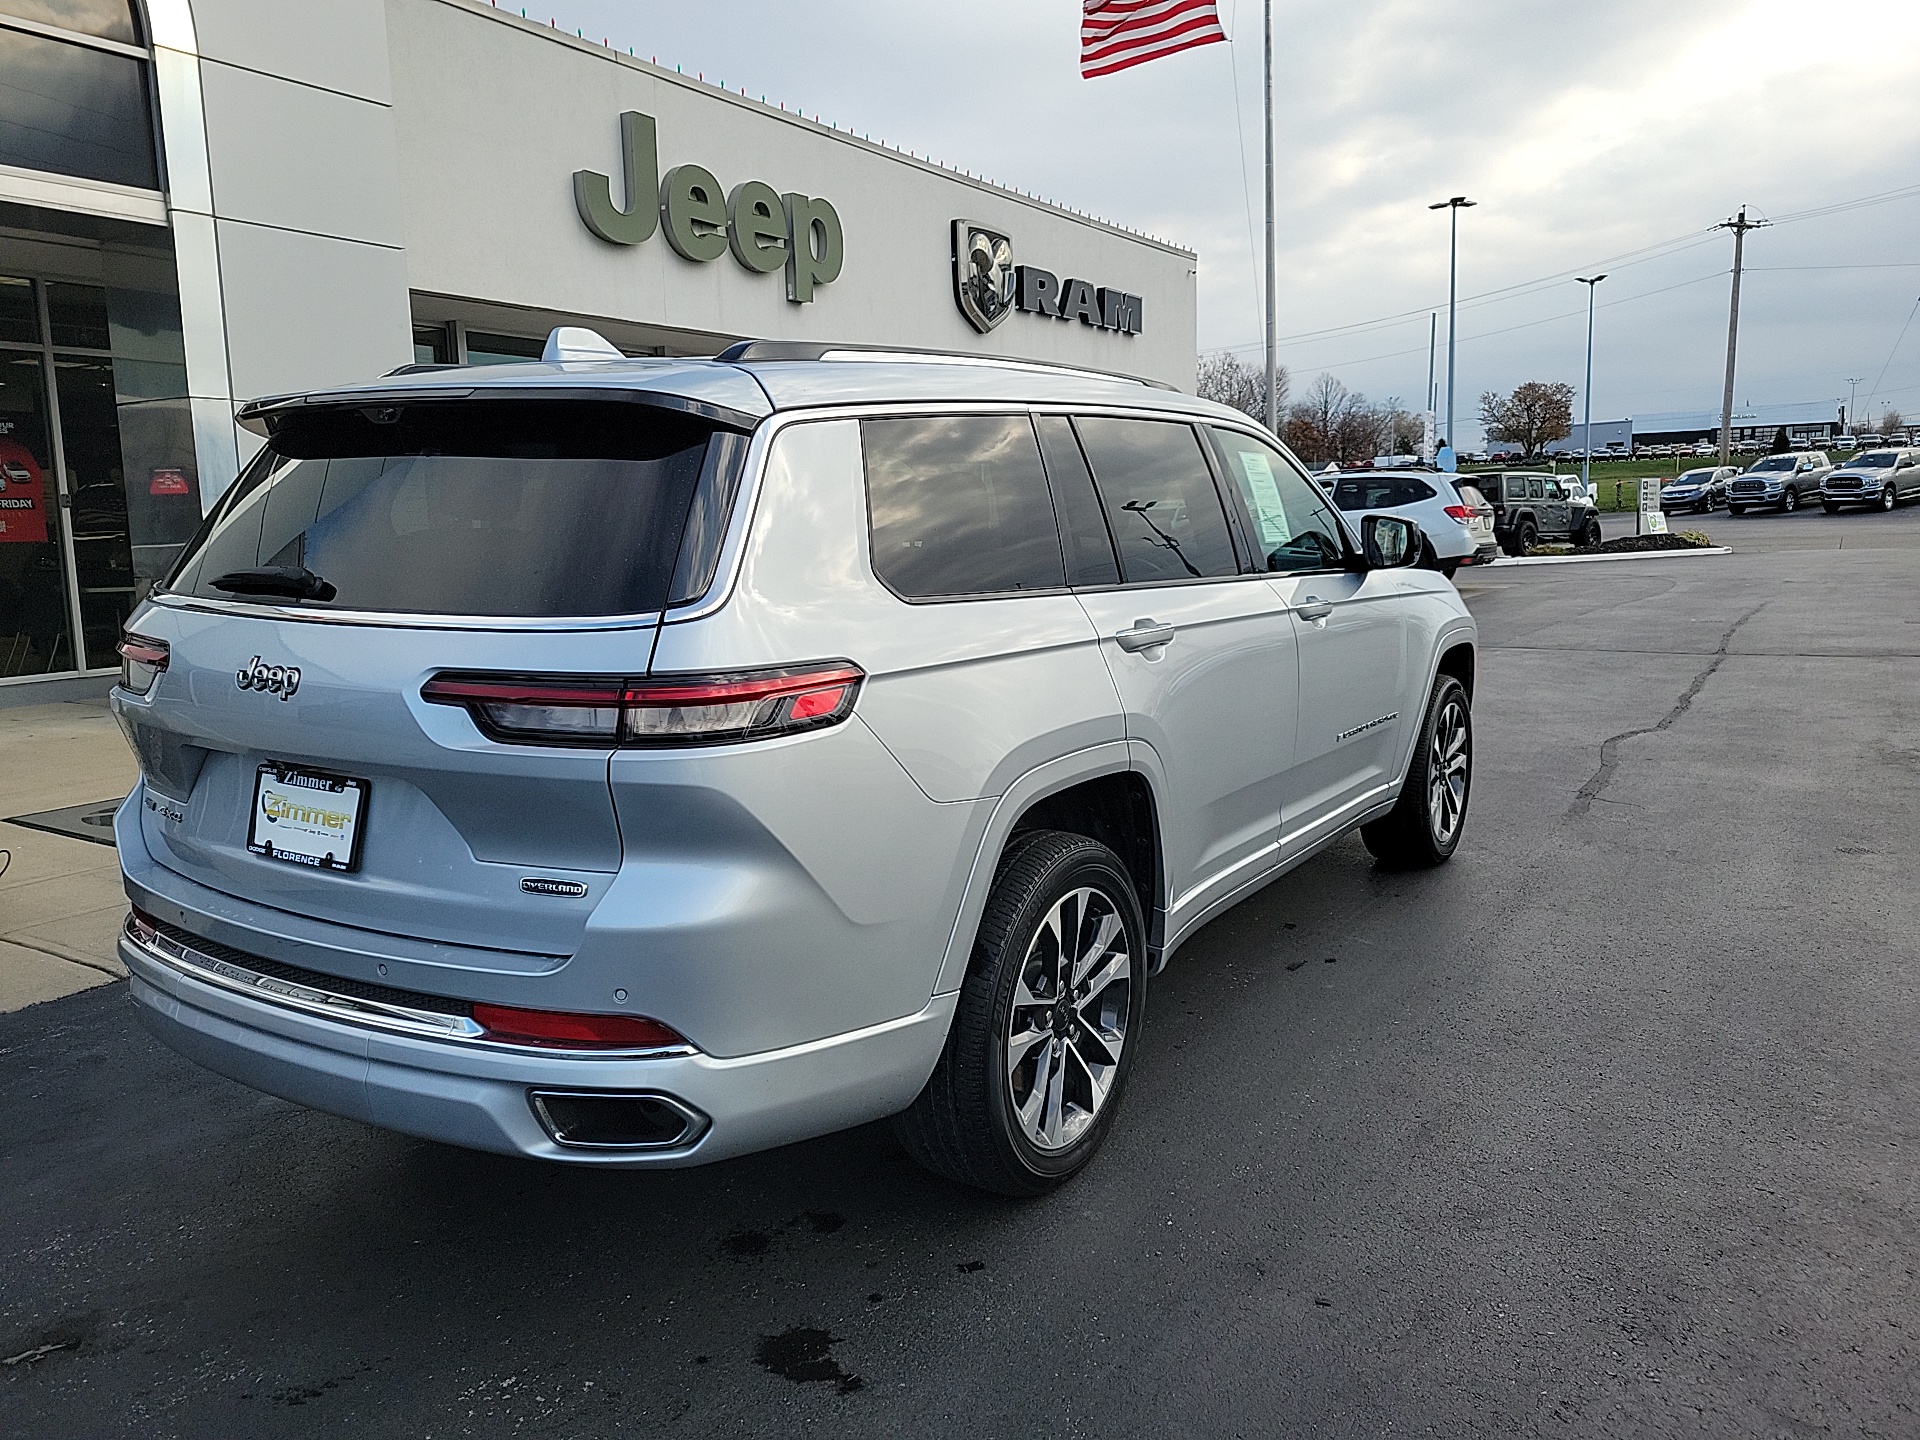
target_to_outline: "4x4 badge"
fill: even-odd
[[[284,701],[290,699],[300,686],[301,672],[298,666],[263,665],[261,656],[256,655],[248,664],[236,672],[236,683],[241,690],[255,690],[278,695]]]

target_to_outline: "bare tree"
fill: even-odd
[[[1266,416],[1265,369],[1257,369],[1243,361],[1229,350],[1202,356],[1198,364],[1196,392],[1199,396],[1235,408],[1264,423]],[[1289,391],[1289,376],[1285,367],[1277,367],[1276,386],[1280,408],[1284,413]]]
[[[1356,397],[1332,374],[1323,373],[1317,378],[1304,399],[1290,409],[1284,428],[1284,438],[1300,457],[1312,464],[1340,458],[1340,433],[1342,424]]]
[[[1878,427],[1879,434],[1890,435],[1904,429],[1904,422],[1900,412],[1893,409],[1887,409],[1884,413]]]
[[[1480,403],[1480,416],[1486,437],[1490,440],[1519,444],[1527,456],[1539,454],[1547,443],[1570,436],[1574,387],[1563,382],[1524,382],[1506,397],[1491,391],[1483,393]]]

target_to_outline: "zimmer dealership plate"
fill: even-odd
[[[319,869],[350,871],[358,868],[363,837],[363,822],[370,786],[368,781],[269,762],[259,766],[249,827],[248,849],[258,854]]]

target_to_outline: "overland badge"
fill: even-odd
[[[997,326],[1014,307],[1016,277],[1009,237],[965,220],[956,220],[953,225],[953,258],[955,293],[959,309],[973,327],[983,334]]]

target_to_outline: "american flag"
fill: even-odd
[[[1228,40],[1217,15],[1216,0],[1083,0],[1082,47],[1081,65],[1083,79],[1106,75],[1190,48]]]

